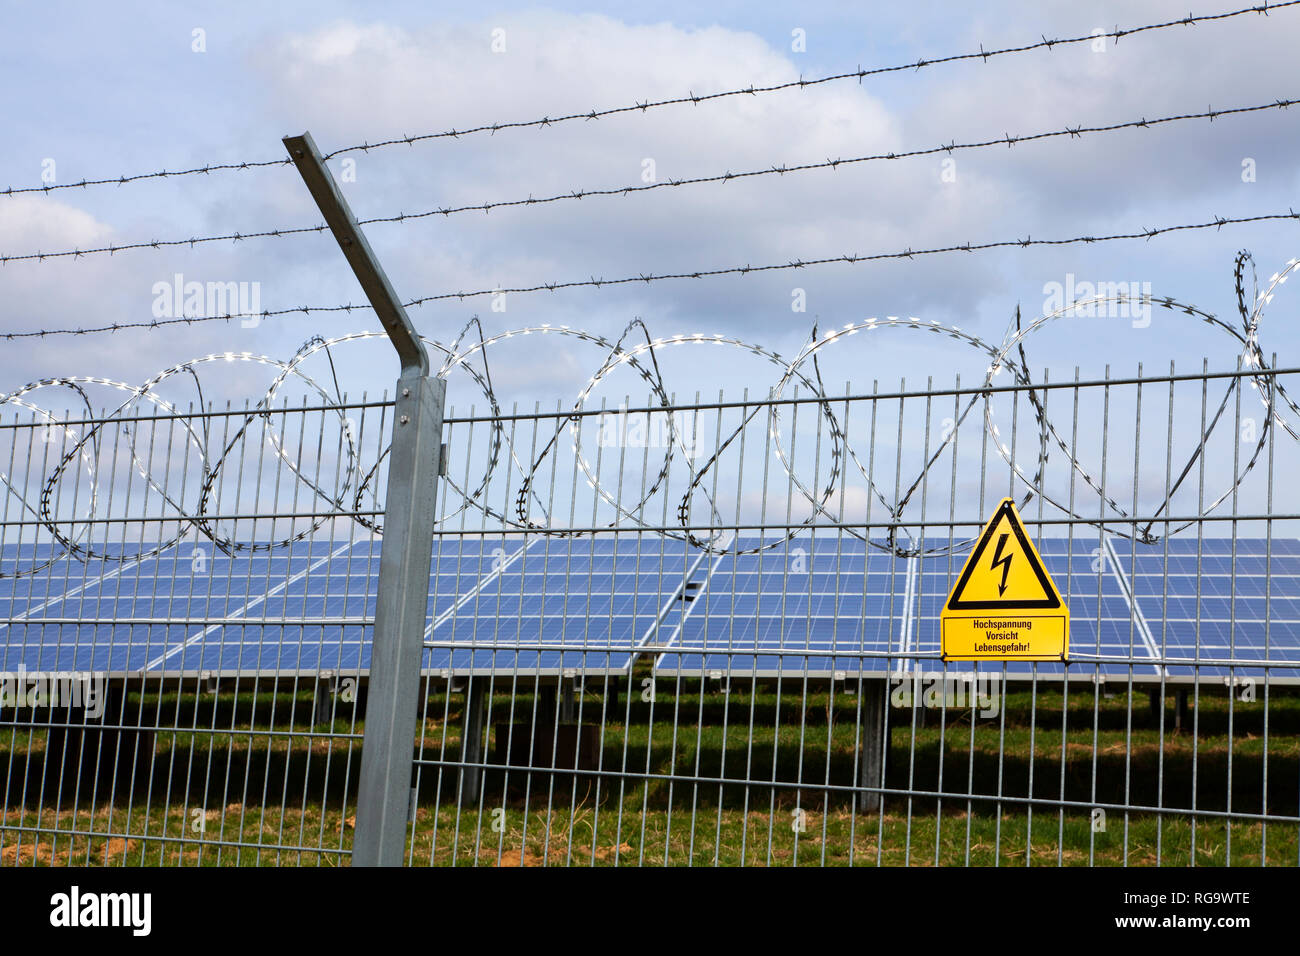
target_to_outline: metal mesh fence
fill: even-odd
[[[1298,463],[1283,390],[1296,371],[1249,369],[1031,383],[1011,370],[1006,383],[827,393],[818,382],[786,382],[770,393],[680,401],[658,394],[621,403],[448,415],[419,694],[407,861],[443,865],[1295,864],[1300,858],[1300,536],[1288,479]],[[351,854],[378,574],[391,402],[200,411],[131,402],[108,414],[55,416],[32,405],[0,424],[1,759],[0,864],[341,864]],[[1003,497],[1014,498],[1072,615],[1069,662],[945,662],[939,652],[938,613],[982,525]]]

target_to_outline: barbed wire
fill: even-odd
[[[449,345],[423,339],[441,361],[437,377],[465,374],[488,401],[489,414],[466,420],[489,429],[486,453],[472,462],[466,449],[464,474],[444,477],[450,490],[436,519],[443,525],[470,510],[508,530],[569,537],[590,533],[557,523],[533,482],[570,471],[614,511],[607,528],[653,531],[714,552],[752,553],[774,548],[827,518],[851,536],[902,557],[963,551],[971,541],[926,546],[923,523],[905,512],[942,453],[956,450],[957,433],[982,401],[986,436],[975,444],[983,458],[989,440],[1022,485],[1021,508],[1034,499],[1109,533],[1149,545],[1196,524],[1234,495],[1273,442],[1274,424],[1295,440],[1300,436],[1280,410],[1300,415],[1258,345],[1262,313],[1300,263],[1293,257],[1260,289],[1249,253],[1241,252],[1233,263],[1239,326],[1172,297],[1109,291],[1077,299],[1022,325],[1019,313],[998,345],[956,327],[912,317],[867,318],[825,331],[816,326],[792,359],[754,342],[716,333],[654,337],[641,319],[633,320],[616,340],[577,327],[536,325],[488,334],[474,318]],[[225,552],[275,550],[311,535],[328,520],[349,519],[379,535],[384,529],[363,503],[376,497],[389,448],[379,438],[364,461],[362,437],[336,382],[318,381],[304,366],[321,353],[333,369],[336,351],[364,340],[383,340],[377,331],[310,339],[287,362],[248,352],[214,353],[166,368],[138,386],[105,378],[77,376],[44,379],[0,396],[0,407],[31,412],[30,427],[44,431],[44,442],[27,441],[26,457],[0,472],[0,489],[43,526],[61,547],[30,567],[0,573],[0,579],[34,573],[63,558],[127,561],[159,554],[193,532]],[[1066,439],[1050,420],[1024,344],[1050,323],[1105,314],[1114,305],[1125,310],[1161,308],[1180,320],[1205,323],[1231,339],[1238,366],[1213,414],[1204,403],[1197,442],[1174,480],[1171,459],[1160,504],[1142,518],[1122,505],[1083,462],[1077,443]],[[855,335],[935,334],[976,350],[986,367],[979,387],[953,393],[953,414],[935,448],[928,443],[920,472],[889,494],[855,448],[847,422],[849,397],[828,394],[819,362]],[[706,504],[714,531],[725,525],[711,490],[728,455],[743,457],[742,433],[759,418],[791,491],[809,505],[806,519],[781,525],[786,535],[751,547],[700,535],[694,509]],[[533,417],[538,430],[516,436],[493,389],[490,354],[504,342],[525,336],[557,336],[597,348],[602,360],[569,407]],[[676,415],[691,408],[674,403],[659,355],[689,346],[725,347],[752,355],[777,371],[760,394],[739,404],[740,422],[724,430],[720,414],[713,452],[701,455]],[[249,441],[281,460],[321,507],[307,527],[276,541],[243,541],[216,513],[223,467]],[[637,417],[661,416],[668,433],[661,461],[646,454],[640,483],[625,472],[639,466],[620,460],[614,489],[583,448],[584,426],[599,428],[603,448],[610,418],[627,415],[627,406],[591,408],[595,393],[612,374],[625,367],[649,385],[653,398]],[[1166,520],[1172,500],[1198,463],[1235,397],[1238,411],[1248,383],[1266,411],[1249,457],[1234,466],[1231,481],[1218,495],[1199,489],[1195,516]],[[102,482],[111,485],[121,467],[144,479],[171,511],[148,520],[175,527],[156,541],[104,551],[90,543]],[[322,443],[334,443],[323,416],[338,413],[338,481],[313,474],[281,433],[291,406],[277,396],[292,378],[320,405]],[[220,430],[207,428],[200,369],[229,367],[233,362],[262,366],[274,373],[267,391]],[[137,427],[150,405],[185,431],[181,439],[196,450],[183,460],[198,476],[180,482],[181,494],[168,493],[168,476],[149,471],[149,454],[136,444],[154,431]],[[792,387],[808,401],[830,466],[808,482],[796,472],[795,434],[783,433],[781,407]],[[843,525],[843,498],[850,478],[884,508],[885,541],[869,539],[865,529]],[[1029,401],[1038,440],[1006,438],[994,417],[994,395],[1008,392]],[[111,411],[79,421],[57,411],[67,401],[41,402],[42,395],[71,391],[74,406],[92,409],[92,388],[123,396]],[[515,507],[494,506],[493,475],[504,464]],[[653,520],[667,509],[651,502],[660,493],[677,495],[677,530]],[[1065,455],[1066,471],[1054,479],[1069,490],[1067,498],[1055,492],[1047,468],[1055,448]],[[188,379],[196,390],[198,409],[181,410],[175,388]],[[566,428],[572,441],[573,469],[557,462]],[[87,501],[82,514],[60,514],[56,501]],[[1097,508],[1076,490],[1075,473],[1096,495]],[[75,482],[79,495],[58,494],[63,482]],[[1252,270],[1252,293],[1246,294],[1246,267]]]
[[[1286,212],[1243,217],[1216,217],[1206,222],[1160,227],[1146,227],[1136,232],[1051,239],[1022,238],[869,254],[848,254],[770,264],[734,266],[669,273],[647,273],[611,279],[597,278],[539,283],[529,286],[507,287],[442,293],[419,297],[403,303],[404,307],[419,307],[433,302],[509,294],[519,294],[587,287],[594,288],[641,283],[792,270],[839,263],[854,264],[867,262],[906,259],[958,252],[970,253],[1005,248],[1053,247],[1139,239],[1149,240],[1161,235],[1267,221],[1300,220],[1300,213],[1290,209]],[[0,333],[0,339],[10,340],[56,336],[107,333],[136,329],[157,329],[175,325],[192,325],[218,321],[255,320],[298,314],[345,312],[370,309],[369,304],[348,304],[332,306],[307,306],[255,312],[176,317],[71,329],[47,329]]]
[[[1264,104],[1188,113],[1095,126],[1078,126],[1016,136],[1007,133],[997,138],[960,143],[952,142],[933,147],[826,160],[822,162],[774,166],[760,169],[670,180],[646,184],[600,189],[577,189],[549,196],[448,207],[359,220],[359,225],[404,223],[433,217],[475,212],[489,213],[492,209],[550,204],[592,197],[624,197],[661,189],[691,185],[725,183],[729,181],[827,169],[884,160],[893,160],[1019,144],[1065,137],[1078,138],[1090,134],[1151,127],[1197,119],[1209,119],[1285,109],[1300,103],[1298,99],[1276,99]],[[278,238],[327,231],[328,225],[322,222],[312,226],[282,228],[244,233],[230,233],[183,239],[155,240],[79,249],[0,256],[0,265],[23,261],[43,261],[69,258],[77,259],[100,254],[110,255],[126,251],[190,246],[230,241],[235,242],[259,238]]]
[[[326,160],[345,154],[448,138],[457,139],[468,136],[514,129],[543,128],[579,120],[588,121],[621,114],[637,113],[670,106],[702,103],[744,95],[757,95],[810,87],[851,79],[859,82],[868,77],[922,69],[938,65],[979,60],[985,62],[996,57],[1107,39],[1117,42],[1124,37],[1177,27],[1223,21],[1252,13],[1264,15],[1300,4],[1300,0],[1285,0],[1274,3],[1266,2],[1217,14],[1197,15],[1125,29],[1116,26],[1113,31],[1049,39],[1040,34],[1041,40],[1033,43],[986,50],[981,43],[979,51],[918,60],[912,62],[868,69],[862,68],[812,79],[805,78],[761,87],[755,85],[698,95],[690,92],[685,96],[640,102],[612,108],[544,117],[532,120],[489,124],[399,137],[342,147],[324,155]],[[290,159],[279,159],[213,164],[173,171],[162,170],[146,173],[81,180],[77,182],[26,187],[8,187],[0,191],[0,197],[111,185],[119,186],[136,182],[287,165]]]

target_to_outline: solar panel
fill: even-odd
[[[668,675],[801,676],[883,676],[939,667],[939,614],[965,555],[902,558],[849,537],[801,537],[749,554],[703,552],[675,539],[649,535],[486,538],[439,536],[432,561],[424,665],[426,674],[622,674],[640,657],[653,658],[656,672]],[[50,560],[49,546],[5,546],[0,561],[0,670],[100,672],[117,675],[273,675],[367,671],[380,561],[379,540],[315,541],[269,552],[242,550],[229,555],[187,543],[141,558],[125,545],[86,562],[63,558],[34,574],[12,575]],[[977,668],[1017,676],[1104,676],[1137,681],[1248,678],[1300,683],[1300,542],[1288,539],[1176,538],[1150,547],[1090,531],[1073,539],[1044,537],[1037,542],[1045,564],[1071,609],[1071,664],[983,663]],[[949,671],[974,671],[976,664],[951,662]],[[737,549],[757,548],[758,539],[740,539]]]
[[[482,582],[431,623],[429,667],[461,673],[621,673],[628,668],[637,650],[653,640],[661,628],[674,626],[680,616],[688,573],[699,565],[705,554],[671,539],[649,536],[625,538],[532,538],[526,546],[518,545]]]
[[[0,668],[192,675],[278,674],[365,671],[369,668],[371,625],[378,589],[380,542],[315,542],[282,551],[210,555],[189,545],[143,561],[64,562],[59,575],[3,580],[0,608],[12,623],[0,628]],[[440,537],[431,567],[425,671],[508,673],[623,672],[640,642],[651,639],[658,627],[676,625],[686,569],[699,563],[701,553],[659,536],[619,539],[465,539]]]
[[[1173,539],[1150,548],[1124,549],[1120,561],[1132,584],[1138,605],[1151,625],[1152,641],[1170,661],[1219,661],[1267,662],[1271,665],[1300,664],[1300,542],[1288,539],[1236,539],[1203,539]],[[1300,677],[1300,668],[1284,666],[1259,667],[1169,663],[1168,674],[1174,678],[1207,677],[1263,680],[1267,672],[1271,680],[1293,681]]]
[[[273,553],[245,551],[226,556],[207,547],[183,545],[143,559],[66,561],[41,576],[7,581],[2,600],[8,622],[0,624],[0,664],[8,669],[97,671],[115,674],[150,672],[163,673],[276,669],[276,656],[306,642],[301,638],[305,619],[324,617],[318,596],[330,590],[330,565],[350,549],[349,543],[315,542]],[[265,633],[268,625],[281,633]]]

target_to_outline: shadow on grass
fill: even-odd
[[[941,741],[936,711],[913,726],[911,709],[891,709],[892,738],[885,787],[913,791],[913,813],[933,812],[938,790],[962,796],[946,798],[945,809],[965,809],[965,795],[1226,811],[1229,780],[1235,812],[1294,812],[1300,792],[1300,706],[1295,698],[1278,697],[1267,707],[1269,743],[1265,792],[1264,704],[1233,703],[1231,717],[1227,697],[1205,695],[1198,710],[1198,735],[1172,733],[1173,709],[1167,709],[1163,745],[1155,717],[1126,698],[1099,701],[1095,724],[1102,742],[1094,754],[1092,694],[1071,694],[1065,758],[1061,746],[1062,697],[1040,692],[1034,714],[1036,756],[1028,757],[1029,694],[1008,695],[1002,717],[978,719],[972,757],[968,711],[949,711],[947,742]],[[572,757],[553,772],[547,755],[523,759],[532,769],[487,768],[482,776],[482,805],[515,804],[553,793],[560,802],[586,796],[655,810],[679,805],[684,793],[700,807],[779,804],[848,809],[855,800],[849,788],[856,782],[856,697],[837,696],[833,713],[822,699],[781,706],[761,690],[734,693],[728,702],[716,695],[658,699],[651,728],[647,704],[620,700],[611,721],[632,714],[633,724],[606,723],[599,749],[575,769]],[[288,705],[276,710],[278,736],[249,736],[243,729],[140,732],[89,729],[64,735],[20,732],[0,737],[0,766],[5,767],[4,805],[30,807],[103,804],[208,807],[230,804],[338,807],[354,806],[362,751],[357,740],[290,735]],[[463,779],[458,733],[464,722],[462,695],[431,699],[425,714],[447,723],[427,736],[419,776],[419,803],[427,807],[456,803]],[[271,716],[271,708],[232,696],[203,704],[209,727]],[[150,721],[169,715],[179,726],[194,725],[195,702],[177,699],[142,708]],[[296,700],[292,732],[311,730],[309,703]],[[600,721],[604,701],[591,695],[583,699],[583,719]],[[515,713],[531,719],[533,700],[515,701]],[[338,731],[360,732],[349,717],[334,723]],[[508,713],[509,699],[496,698],[494,717]],[[907,798],[890,795],[885,807],[906,806]],[[977,798],[974,809],[992,811],[995,802]],[[1006,728],[1005,752],[999,753],[999,728]],[[139,713],[138,701],[127,700],[127,713]],[[446,747],[439,747],[443,729],[451,731]],[[488,739],[483,753],[491,754],[497,741]]]

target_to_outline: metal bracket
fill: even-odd
[[[283,137],[283,142],[366,295],[397,351],[403,371],[417,370],[420,375],[427,376],[430,370],[428,354],[406,312],[338,188],[309,132],[297,136]]]

